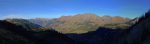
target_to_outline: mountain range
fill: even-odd
[[[106,26],[99,26],[94,32],[91,28],[92,31],[89,31],[85,33],[64,33],[57,30],[52,27],[44,27],[40,25],[34,23],[30,21],[32,19],[12,19],[0,20],[0,44],[150,44],[150,27],[149,29],[150,23],[150,11],[149,11],[144,15],[140,17],[126,22],[127,21],[114,20],[117,22],[106,23],[107,25],[103,24]],[[71,25],[76,25],[72,23],[77,23],[77,24],[81,22],[84,22],[83,19],[86,21],[88,25],[87,26],[89,26],[90,26],[88,21],[90,20],[86,20],[84,19],[88,19],[90,15],[89,14],[88,18],[80,18],[79,20],[81,21],[76,21],[78,18],[74,20],[70,21],[67,20],[71,20],[70,19],[75,16],[63,16],[68,18],[61,20],[62,17],[57,19],[53,19],[54,21],[59,22],[58,25],[65,25],[63,24],[67,22]],[[114,27],[112,29],[113,24],[114,26],[119,25],[120,25],[119,27],[123,25],[131,25],[126,28],[122,28]],[[93,23],[96,20],[92,21],[91,20],[89,21]],[[52,24],[58,24],[54,22],[53,22]],[[88,29],[90,28],[86,27],[84,28],[88,28]],[[86,26],[85,24],[83,23],[82,25],[84,24]],[[76,15],[79,16],[81,15]],[[96,15],[91,15],[94,16]],[[91,17],[94,18],[96,17]],[[79,30],[81,29],[76,29]],[[98,21],[97,19],[96,21]],[[108,26],[109,25],[111,26]]]
[[[127,22],[131,20],[129,18],[125,18],[117,16],[113,17],[109,16],[101,16],[103,17],[99,16],[98,16],[94,14],[76,14],[78,15],[70,16],[63,16],[59,18],[51,19],[41,18],[29,19],[30,22],[40,25],[43,27],[48,28],[52,28],[58,31],[58,32],[67,33],[86,33],[91,31],[95,31],[97,28],[101,26],[102,27],[104,27],[115,28],[113,29],[118,28],[127,28],[131,25],[126,23]]]

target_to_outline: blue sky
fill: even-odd
[[[72,15],[78,14],[91,13],[101,16],[107,15],[112,16],[119,16],[123,17],[134,18],[138,16],[140,16],[150,9],[149,3],[150,5],[150,0],[0,0],[0,15],[1,19],[12,17],[23,18],[35,18],[39,17],[44,18],[57,18],[61,16]]]

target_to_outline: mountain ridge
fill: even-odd
[[[124,23],[127,22],[131,19],[115,16],[116,17],[106,16],[101,16],[103,17],[99,16],[98,16],[94,14],[76,14],[78,15],[68,16],[62,16],[62,17],[49,20],[50,19],[43,21],[45,20],[33,19],[31,20],[35,20],[30,22],[34,23],[39,24],[44,27],[51,28],[53,28],[60,32],[65,33],[85,33],[89,31],[95,31],[95,29],[96,29],[100,26],[105,27],[103,26],[107,27],[108,26],[104,24],[125,24],[124,27],[127,28],[129,24]],[[110,28],[114,27],[112,28],[117,28],[117,26],[113,27],[114,26],[109,26]],[[43,22],[41,23],[36,23],[38,22]],[[76,29],[81,29],[79,31]],[[89,28],[84,28],[87,27]],[[121,26],[120,28],[122,28]]]

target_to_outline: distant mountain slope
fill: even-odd
[[[55,18],[53,19],[39,18],[34,18],[36,19],[31,19],[27,20],[29,21],[36,24],[41,25],[43,27],[47,27],[51,25],[52,24],[61,24],[61,22],[60,22],[56,19]]]
[[[44,27],[51,28],[52,28],[60,32],[65,33],[85,33],[91,31],[95,31],[98,27],[102,26],[103,27],[118,28],[128,28],[129,26],[129,24],[124,23],[127,22],[131,19],[129,19],[125,18],[116,16],[117,17],[105,16],[101,17],[94,14],[76,14],[78,15],[70,16],[63,16],[59,18],[53,19],[45,19],[41,18],[28,20],[31,21],[33,23],[38,24]],[[107,25],[109,24],[116,24],[114,25]],[[114,26],[117,25],[119,26]]]

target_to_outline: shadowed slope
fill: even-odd
[[[72,42],[74,41],[70,39],[66,36],[62,34],[55,31],[50,30],[48,31],[43,31],[37,32],[31,31],[27,31],[27,29],[26,29],[21,26],[16,25],[8,22],[6,21],[0,21],[0,28],[1,32],[0,33],[4,33],[2,34],[0,34],[0,37],[2,37],[0,40],[1,40],[0,43],[3,44],[75,44],[75,42]],[[8,36],[3,36],[6,34]],[[9,36],[11,37],[8,37]],[[11,41],[8,41],[9,40]]]
[[[122,37],[124,39],[117,40],[120,42],[117,44],[150,44],[150,26],[149,28],[150,24],[149,21],[150,23],[150,12],[149,10],[146,14],[145,12],[145,15],[139,18],[138,22],[137,22],[132,26],[128,29],[128,34],[126,36]]]

